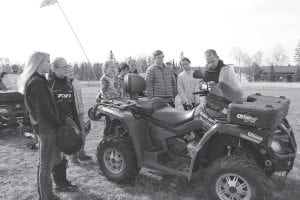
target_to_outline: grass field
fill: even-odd
[[[162,199],[171,200],[188,199],[192,200],[199,199],[203,199],[203,189],[202,180],[203,176],[199,175],[190,182],[183,178],[179,178],[152,170],[147,169],[143,169],[135,182],[131,184],[121,185],[107,181],[98,168],[95,155],[97,146],[101,138],[103,122],[92,122],[92,130],[87,138],[86,145],[86,152],[93,157],[93,161],[89,162],[83,162],[79,165],[69,164],[68,173],[68,178],[74,183],[79,185],[80,191],[73,193],[61,193],[57,194],[63,199],[70,200],[121,199],[146,200],[158,200]],[[36,165],[38,157],[38,151],[27,149],[25,139],[15,130],[12,131],[7,130],[0,132],[0,199],[7,200],[15,199],[30,200],[38,198],[36,183]],[[285,96],[291,99],[291,104],[288,118],[296,134],[298,144],[300,144],[300,119],[300,85],[296,85],[265,83],[243,84],[244,92],[248,94],[259,92],[263,94],[277,96]],[[272,179],[277,186],[277,195],[279,200],[296,200],[300,199],[300,159],[298,154],[294,169],[289,175],[284,187],[279,186],[282,179],[281,174],[276,174]],[[85,106],[86,110],[94,104],[97,86],[88,86],[84,84],[83,91]]]

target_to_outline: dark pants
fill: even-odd
[[[55,130],[47,127],[40,126],[38,127],[39,147],[39,159],[37,168],[37,178],[38,192],[41,200],[46,200],[51,199],[51,196],[53,196],[52,189],[52,180],[51,175],[53,166],[56,165],[60,164],[62,161],[62,155],[56,143],[56,134],[57,134]]]

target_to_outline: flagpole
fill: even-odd
[[[76,33],[67,17],[62,7],[58,1],[59,0],[56,0],[57,3],[60,9],[69,25],[74,35],[82,50],[88,62],[91,64],[91,63],[81,43]],[[92,66],[91,65],[92,69],[92,70],[96,79],[97,79],[96,73],[95,72]]]

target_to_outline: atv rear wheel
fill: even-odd
[[[111,138],[106,138],[101,141],[97,148],[97,156],[98,164],[101,170],[108,180],[113,180],[111,181],[126,183],[134,180],[137,175],[139,170],[135,154],[133,148],[130,144],[125,138],[115,137],[109,137]]]
[[[250,160],[246,159],[242,157],[234,156],[228,156],[217,159],[209,168],[206,175],[205,185],[205,189],[206,195],[208,199],[221,200],[254,200],[258,199],[263,200],[268,200],[272,199],[271,185],[268,179],[259,166],[255,165],[255,163]]]

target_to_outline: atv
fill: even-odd
[[[117,182],[128,182],[134,180],[142,167],[154,169],[178,176],[182,176],[190,180],[199,172],[205,171],[205,194],[209,200],[225,200],[229,199],[248,200],[260,199],[264,200],[272,199],[272,185],[268,177],[274,173],[283,171],[287,174],[292,170],[297,150],[293,129],[286,118],[290,101],[283,97],[270,97],[259,94],[249,95],[246,101],[229,103],[225,112],[217,112],[207,106],[199,105],[190,111],[184,111],[168,106],[163,99],[158,97],[150,98],[139,98],[125,102],[120,102],[113,100],[102,101],[90,108],[88,113],[91,120],[100,120],[104,115],[109,126],[109,131],[106,131],[97,149],[97,158],[99,167],[107,179]],[[146,84],[144,79],[136,74],[125,75],[125,88],[128,93],[133,95],[145,90]],[[197,93],[202,96],[210,95],[210,90],[202,90]]]
[[[11,90],[1,90],[0,93],[0,129],[10,128],[19,126],[24,125],[29,125],[30,127],[30,121],[28,115],[25,111],[24,99],[23,95],[15,91]]]

